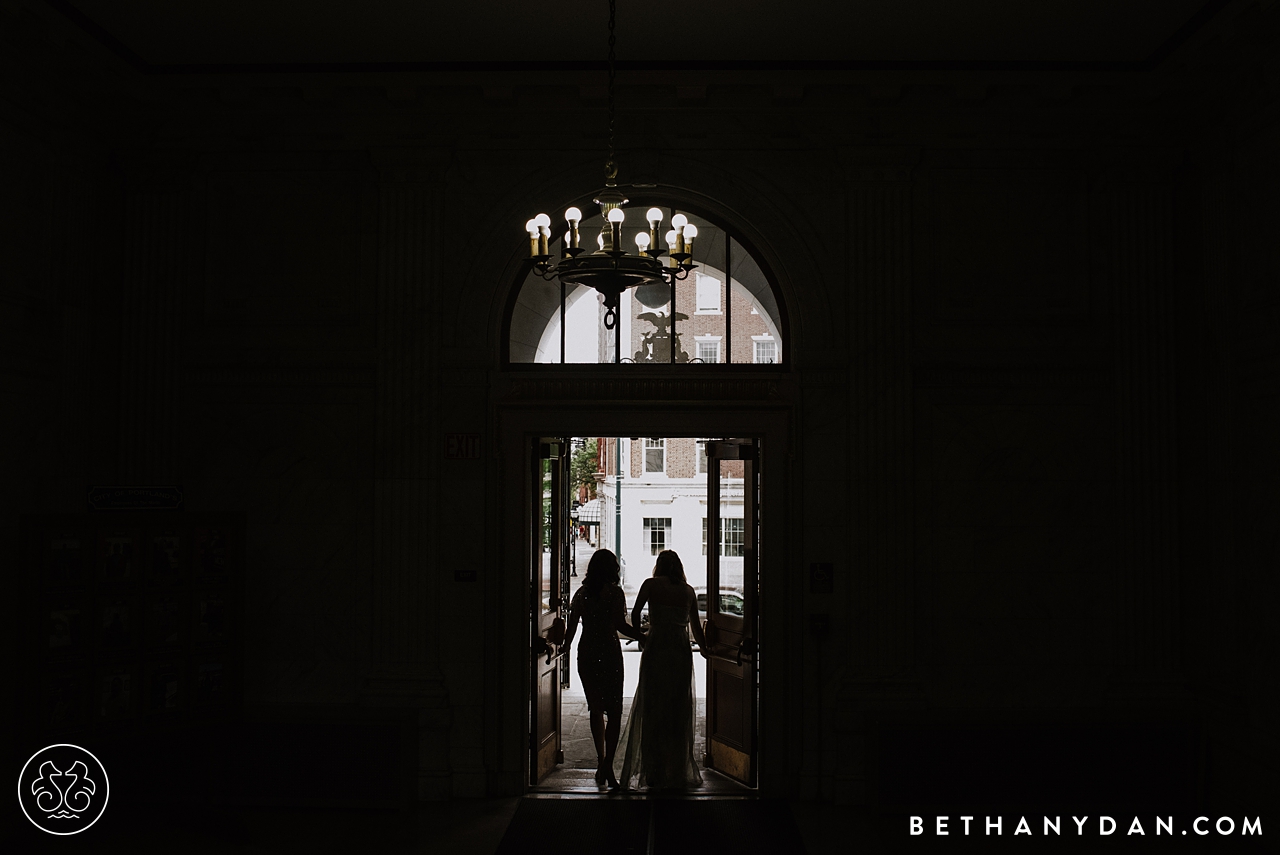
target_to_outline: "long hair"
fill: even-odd
[[[591,595],[596,595],[605,584],[618,584],[620,577],[619,563],[615,554],[607,549],[598,549],[590,558],[582,585]]]
[[[653,577],[664,576],[677,583],[686,584],[687,580],[681,560],[676,552],[672,550],[663,550],[658,554],[653,573]]]

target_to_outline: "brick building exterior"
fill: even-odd
[[[676,285],[676,310],[687,318],[677,320],[676,329],[683,358],[677,354],[676,361],[699,359],[705,362],[744,363],[780,361],[781,347],[747,293],[739,287],[729,288],[722,271],[704,266]],[[670,344],[659,325],[641,315],[651,312],[667,317],[670,304],[651,310],[633,299],[628,302],[631,307],[630,344],[627,354],[636,361],[670,362]]]

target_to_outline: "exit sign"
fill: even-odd
[[[466,433],[450,433],[445,435],[444,455],[446,459],[469,460],[477,460],[481,458],[481,435]]]

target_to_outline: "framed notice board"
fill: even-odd
[[[127,733],[227,717],[242,707],[242,654],[244,538],[244,517],[188,514],[175,510],[23,516],[23,572],[13,574],[21,580],[19,641],[24,687],[20,694],[27,731],[53,740],[87,733]]]

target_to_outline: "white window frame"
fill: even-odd
[[[720,536],[718,548],[720,557],[739,558],[744,556],[745,550],[745,523],[744,518],[736,517],[721,517],[719,522],[720,526]],[[705,515],[702,519],[702,555],[707,555],[707,541],[708,519]],[[731,528],[737,536],[734,546],[737,550],[736,554],[728,554],[726,550],[727,538]]]
[[[721,346],[722,336],[716,335],[695,335],[695,355],[699,358],[703,358],[701,355],[701,347],[704,345],[714,345],[715,354],[712,363],[719,364],[720,360]]]
[[[722,557],[737,558],[743,557],[745,552],[745,523],[744,518],[736,517],[722,517],[720,521],[721,529],[721,537],[720,548]],[[732,529],[736,536],[736,542],[732,545],[736,547],[736,554],[730,552],[728,547],[731,545],[728,539]]]
[[[665,474],[667,462],[667,450],[665,438],[644,438],[644,445],[643,468],[643,474]],[[650,452],[654,450],[660,450],[662,455],[661,460],[661,469],[650,469]]]
[[[721,291],[722,281],[703,274],[695,274],[696,278],[695,299],[695,314],[701,315],[706,314],[722,314]],[[703,300],[704,293],[711,291],[709,284],[704,291],[704,282],[715,284],[715,303],[713,307]]]
[[[775,338],[771,335],[765,335],[761,336],[752,336],[753,344],[753,362],[757,364],[768,364],[762,362],[760,358],[761,345],[768,343],[772,344],[773,354],[773,363],[777,364],[780,360],[779,349]]]
[[[652,518],[644,517],[643,522],[643,541],[645,546],[649,551],[651,555],[655,555],[664,550],[670,548],[672,518]],[[660,542],[656,541],[654,536],[660,532]]]

